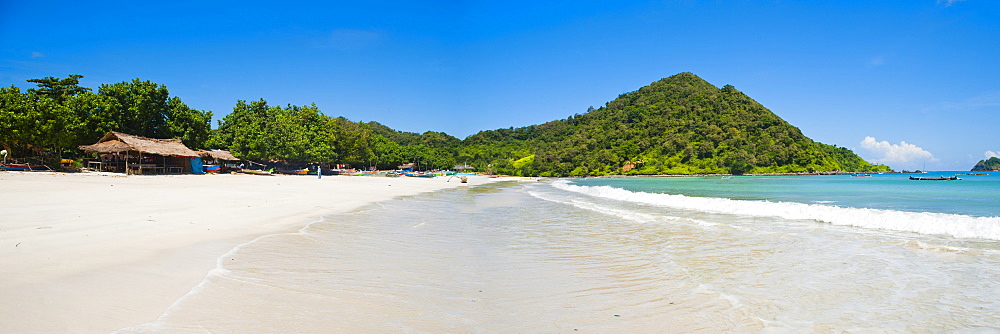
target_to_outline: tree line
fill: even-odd
[[[429,132],[423,135],[396,131],[377,123],[352,122],[344,118],[325,116],[315,104],[300,106],[293,105],[273,106],[263,99],[255,101],[238,100],[232,112],[219,121],[217,129],[211,129],[212,112],[192,109],[178,97],[171,96],[165,85],[139,79],[99,86],[97,91],[78,85],[82,75],[73,74],[65,78],[48,77],[26,80],[38,86],[23,91],[14,85],[0,88],[0,147],[17,157],[36,156],[54,160],[65,157],[80,157],[85,154],[76,147],[94,143],[110,130],[152,138],[179,138],[191,149],[218,148],[230,150],[235,156],[253,161],[292,165],[311,163],[340,163],[391,169],[406,162],[416,162],[426,168],[449,168],[455,165],[454,146],[457,139],[441,133]]]
[[[848,149],[814,142],[799,130],[730,85],[718,88],[691,73],[681,73],[625,94],[599,108],[590,108],[584,113],[538,125],[482,131],[463,140],[440,132],[413,133],[397,131],[376,122],[358,122],[324,115],[316,105],[271,105],[265,100],[241,101],[211,130],[212,112],[192,109],[177,97],[171,97],[164,85],[138,79],[100,86],[96,92],[79,85],[80,74],[62,78],[28,79],[38,87],[22,91],[16,87],[0,88],[0,146],[19,155],[81,156],[76,146],[93,143],[110,130],[154,138],[179,138],[191,148],[219,148],[231,151],[235,156],[254,161],[293,165],[309,163],[341,163],[385,169],[413,161],[422,169],[446,169],[459,164],[470,164],[485,172],[526,176],[578,176],[674,174],[728,174],[825,171],[886,171],[888,167],[869,164]]]
[[[189,145],[200,148],[210,135],[211,112],[192,109],[177,97],[170,97],[165,85],[138,79],[132,81],[101,85],[95,94],[91,88],[81,87],[78,80],[84,76],[74,74],[64,78],[49,77],[26,80],[38,86],[24,91],[14,85],[0,88],[0,146],[17,156],[73,157],[82,154],[75,148],[80,145],[92,144],[109,131],[117,131],[154,138],[179,138]]]

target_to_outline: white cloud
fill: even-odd
[[[944,4],[945,7],[948,7],[952,5],[957,2],[962,2],[966,0],[937,0],[937,4]]]
[[[992,151],[987,150],[984,154],[985,159],[989,159],[993,157],[995,157],[1000,158],[1000,152]]]
[[[873,137],[867,136],[860,143],[862,148],[878,156],[875,160],[879,163],[889,165],[905,165],[909,167],[920,167],[914,163],[932,161],[938,161],[931,153],[918,146],[901,141],[899,144],[893,144],[887,141],[878,141]]]
[[[1000,107],[1000,91],[996,92],[993,92],[971,97],[959,102],[945,102],[939,104],[941,110],[954,111],[966,111],[979,109]]]
[[[45,54],[36,51],[31,53],[31,58],[33,59],[40,58],[44,58],[45,56]]]

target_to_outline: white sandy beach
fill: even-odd
[[[368,177],[337,177],[226,175],[131,176],[89,173],[80,174],[0,172],[0,271],[0,333],[103,333],[153,320],[172,303],[201,281],[216,264],[217,258],[236,246],[267,234],[296,231],[324,214],[349,211],[367,204],[418,193],[462,186],[457,178],[440,177],[432,179]],[[485,177],[471,177],[470,185],[492,181]]]

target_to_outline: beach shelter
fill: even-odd
[[[397,166],[397,170],[408,171],[414,171],[416,167],[416,164],[414,163],[407,163],[399,166]]]
[[[103,136],[97,143],[90,145],[84,145],[77,147],[85,152],[102,154],[100,161],[93,161],[88,164],[92,167],[96,166],[98,170],[113,171],[120,171],[130,174],[152,173],[156,174],[177,173],[186,173],[191,171],[190,159],[199,157],[198,153],[185,146],[180,139],[155,139],[112,131]]]
[[[212,150],[199,150],[197,151],[200,156],[204,158],[211,158],[216,160],[227,161],[238,161],[242,159],[234,157],[231,152],[224,150],[214,149]]]
[[[201,158],[196,164],[194,159],[192,159],[192,168],[204,168],[204,172],[210,172],[214,173],[221,172],[223,168],[222,164],[227,161],[240,161],[241,159],[234,157],[231,152],[224,150],[215,149],[211,150],[198,150],[197,152]],[[204,174],[195,171],[191,170],[196,174]],[[203,165],[201,160],[205,160],[205,164]]]

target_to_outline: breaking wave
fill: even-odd
[[[978,217],[954,214],[926,212],[912,212],[878,209],[841,207],[828,205],[785,202],[753,201],[640,192],[636,192],[609,186],[580,186],[571,184],[565,180],[560,180],[553,183],[554,188],[595,197],[664,207],[713,213],[763,217],[773,217],[796,220],[813,220],[838,225],[918,233],[932,235],[943,235],[959,238],[973,238],[995,240],[1000,240],[1000,217]]]

